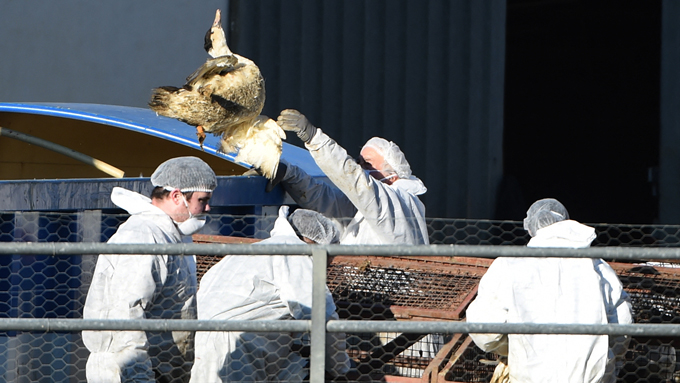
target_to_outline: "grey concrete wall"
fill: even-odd
[[[184,0],[144,1],[127,0],[103,1],[72,0],[39,2],[10,0],[0,0],[0,102],[75,102],[112,104],[145,107],[153,87],[164,85],[182,86],[184,79],[209,57],[203,49],[203,36],[210,26],[217,8],[227,11],[228,0],[188,1]]]

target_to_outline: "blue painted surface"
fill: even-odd
[[[27,180],[0,181],[0,242],[25,241],[50,242],[106,241],[128,215],[110,201],[111,190],[118,186],[149,196],[153,187],[148,177],[115,179],[111,178]],[[84,264],[86,257],[76,256],[12,255],[0,258],[0,317],[27,317],[46,318],[59,317],[82,318],[82,292],[81,285],[83,276],[91,274],[92,262]],[[86,121],[134,131],[201,150],[195,136],[194,128],[177,120],[157,115],[149,109],[120,106],[92,104],[16,103],[0,103],[0,112],[32,114]],[[230,235],[236,230],[241,235],[255,235],[262,225],[256,222],[264,207],[293,203],[279,186],[269,193],[265,192],[266,178],[257,176],[218,176],[218,185],[211,200],[212,209],[204,233]],[[306,150],[284,143],[282,158],[302,168],[314,177],[325,177]],[[219,137],[208,135],[204,144],[204,152],[234,162],[234,154],[218,153]],[[234,219],[240,215],[254,215],[247,221]],[[94,218],[87,216],[91,211],[102,213]]]
[[[102,124],[146,134],[187,146],[197,150],[201,150],[195,135],[195,128],[175,119],[157,115],[153,110],[126,106],[76,103],[0,103],[0,112],[23,113],[68,118]],[[316,165],[310,154],[306,150],[284,142],[283,146],[282,157],[285,161],[297,165],[310,175],[324,177],[323,173]],[[220,138],[208,134],[203,146],[205,152],[249,168],[247,164],[236,162],[234,153],[222,153],[218,151]]]
[[[148,195],[152,189],[148,178],[125,178],[121,179],[101,178],[90,179],[28,180],[0,181],[0,211],[70,211],[112,209],[117,208],[109,201],[112,187],[119,186]],[[134,131],[187,146],[197,150],[201,150],[195,136],[195,128],[177,120],[158,115],[150,109],[114,105],[71,103],[0,103],[0,112],[32,114],[86,121]],[[258,207],[293,203],[278,186],[270,193],[265,193],[264,188],[267,181],[262,177],[232,176],[234,177],[218,177],[218,188],[212,198],[212,207],[237,208],[245,214],[257,213]],[[307,150],[283,142],[282,159],[298,166],[314,177],[326,178]],[[204,152],[235,163],[233,154],[219,152],[220,138],[208,134],[204,143]],[[242,208],[252,207],[251,212]]]
[[[110,178],[96,179],[44,180],[32,180],[0,181],[0,211],[68,211],[114,209],[118,208],[110,201],[111,190],[117,186],[149,196],[152,190],[152,186],[149,177],[114,179]],[[211,205],[216,208],[221,207],[236,207],[281,205],[284,201],[284,192],[279,186],[269,193],[265,193],[266,178],[257,176],[250,177],[244,176],[219,176],[218,185],[211,200]]]

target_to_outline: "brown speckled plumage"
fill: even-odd
[[[222,136],[221,150],[230,153],[238,153],[235,160],[248,163],[258,168],[270,179],[275,174],[281,152],[282,141],[285,137],[285,132],[272,120],[264,116],[260,116],[265,100],[265,89],[264,80],[257,65],[253,61],[229,51],[221,24],[219,9],[212,27],[206,37],[206,51],[215,57],[210,59],[187,78],[186,84],[181,88],[165,86],[154,89],[149,106],[158,114],[177,119],[193,126],[200,127],[206,132]]]

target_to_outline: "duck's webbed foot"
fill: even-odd
[[[206,137],[206,135],[203,127],[201,126],[197,126],[196,129],[196,133],[201,150],[203,150],[203,143]]]

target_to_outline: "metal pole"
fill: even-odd
[[[492,333],[515,334],[570,334],[652,336],[673,337],[680,336],[680,325],[667,323],[619,324],[549,324],[527,323],[479,323],[457,322],[415,321],[377,321],[331,320],[326,323],[324,318],[325,328],[323,341],[327,332],[358,333],[383,332],[418,333]],[[0,331],[65,332],[94,331],[234,331],[261,332],[309,332],[312,327],[312,321],[306,320],[285,321],[267,320],[164,320],[157,319],[127,320],[64,319],[55,318],[0,318]]]
[[[349,333],[364,332],[390,332],[413,333],[445,333],[449,334],[460,333],[522,334],[572,334],[651,336],[680,336],[680,325],[676,324],[555,324],[529,323],[481,323],[459,322],[411,321],[380,321],[332,320],[327,323],[327,332],[345,332]]]
[[[488,258],[505,257],[527,257],[598,258],[624,260],[642,260],[646,259],[663,260],[680,259],[680,248],[655,248],[596,247],[580,249],[552,248],[530,248],[522,246],[456,245],[414,245],[410,246],[388,245],[315,245],[314,249],[322,249],[329,255],[398,256],[462,256]],[[71,255],[94,254],[156,254],[179,255],[208,255],[223,254],[246,255],[310,255],[314,252],[309,245],[263,245],[254,247],[249,244],[204,244],[192,243],[170,244],[129,244],[40,242],[2,242],[0,246],[0,254],[20,254]]]
[[[326,280],[327,254],[326,250],[315,246],[312,251],[313,263],[312,310],[311,341],[310,370],[310,383],[323,383],[325,379],[326,318]]]
[[[185,320],[149,319],[134,320],[112,319],[101,320],[95,319],[26,318],[0,318],[0,331],[23,331],[56,332],[104,331],[218,331],[277,332],[309,332],[311,327],[311,320],[288,320],[284,321],[276,320]]]

